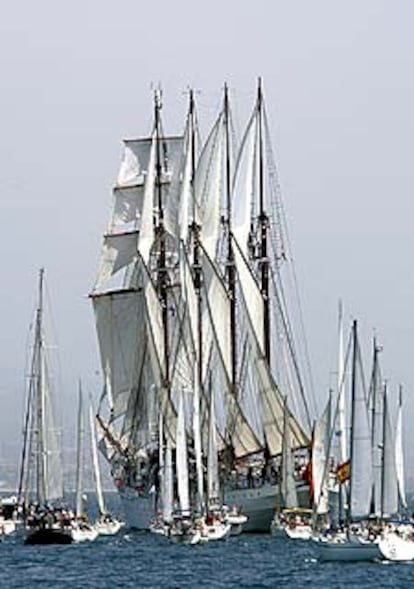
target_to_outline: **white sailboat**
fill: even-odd
[[[404,462],[403,439],[403,411],[402,388],[400,385],[399,396],[399,403],[398,408],[396,429],[395,438],[395,457],[396,471],[398,486],[399,512],[402,513],[408,509],[405,488],[405,471]]]
[[[281,496],[280,503],[281,507],[277,509],[271,527],[272,534],[284,536],[294,540],[309,540],[312,535],[312,528],[311,523],[312,509],[299,508],[298,498],[294,473],[295,468],[291,442],[291,438],[289,424],[289,414],[287,399],[285,396],[284,405],[283,436],[283,441],[281,471]]]
[[[385,433],[384,446],[384,461],[383,486],[389,490],[385,497],[390,497],[390,492],[389,488],[391,484],[392,509],[399,512],[400,514],[407,510],[407,504],[405,494],[404,465],[403,456],[402,431],[402,391],[400,386],[399,402],[395,435],[395,445],[393,449],[392,435],[389,425]],[[414,531],[412,523],[406,520],[398,521],[398,518],[394,523],[390,523],[386,526],[379,543],[379,548],[384,558],[391,561],[396,561],[405,562],[414,560]],[[385,505],[389,509],[389,498]],[[386,397],[384,397],[386,411]]]
[[[323,561],[369,561],[382,557],[377,541],[367,537],[360,526],[360,522],[367,520],[370,513],[373,474],[372,469],[372,453],[368,407],[362,384],[362,372],[360,351],[357,333],[357,322],[354,320],[352,330],[352,386],[351,415],[350,450],[350,483],[346,533],[332,536],[315,538],[315,544],[318,554],[318,558]]]
[[[177,424],[176,449],[176,462],[177,482],[178,504],[179,508],[173,515],[173,521],[169,532],[169,536],[174,542],[192,545],[198,544],[201,539],[201,533],[192,514],[190,503],[189,486],[188,461],[187,442],[185,427],[184,404],[183,393],[180,394]]]
[[[95,421],[93,413],[92,406],[89,406],[89,419],[91,442],[91,448],[93,472],[97,500],[99,513],[98,518],[94,525],[98,535],[109,536],[117,534],[124,524],[119,520],[110,514],[106,506],[103,493],[101,476],[96,438]]]
[[[45,338],[44,309],[44,271],[42,268],[39,273],[38,301],[34,329],[34,339],[24,422],[24,433],[18,492],[18,503],[24,507],[26,529],[25,542],[29,544],[71,543],[70,517],[58,504],[63,498],[63,479],[60,450],[54,416],[51,381],[49,374],[49,365],[46,358],[47,348]]]
[[[214,541],[227,539],[230,535],[232,526],[224,517],[220,497],[217,442],[216,431],[215,402],[214,388],[210,389],[210,399],[208,451],[207,472],[208,493],[207,510],[201,528],[201,537],[202,541]]]
[[[97,538],[98,533],[94,526],[90,524],[84,511],[83,494],[84,456],[84,426],[83,403],[83,397],[81,384],[79,381],[78,404],[77,427],[77,452],[76,475],[76,497],[75,516],[72,522],[72,527],[71,531],[73,542],[93,541]]]

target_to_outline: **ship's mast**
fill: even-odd
[[[257,106],[259,154],[258,152],[259,178],[259,216],[260,238],[261,293],[263,298],[264,310],[263,321],[264,319],[264,347],[265,355],[270,368],[271,360],[270,333],[270,312],[269,289],[269,264],[267,246],[268,218],[265,208],[264,180],[263,143],[263,99],[261,78],[259,78],[258,83]]]
[[[158,294],[162,308],[162,315],[164,346],[165,385],[168,387],[170,374],[169,365],[169,337],[168,314],[168,278],[166,264],[166,233],[164,223],[164,215],[162,185],[162,167],[161,144],[162,139],[160,111],[162,107],[160,91],[156,91],[154,97],[154,111],[156,146],[156,194],[158,209],[158,224],[156,228],[159,246],[159,253],[157,271],[157,284]]]
[[[347,515],[347,523],[350,523],[352,504],[352,493],[353,489],[352,478],[352,474],[354,451],[354,437],[356,417],[355,411],[356,397],[356,381],[357,359],[357,347],[358,343],[357,334],[357,321],[354,319],[352,329],[353,352],[352,361],[351,390],[351,417],[350,440],[350,478],[349,493]]]
[[[236,391],[237,387],[237,362],[236,339],[236,300],[235,277],[234,256],[232,240],[232,221],[231,182],[230,147],[230,115],[228,95],[228,87],[225,83],[224,90],[224,118],[225,132],[226,154],[225,170],[226,182],[225,186],[226,194],[227,222],[227,273],[228,289],[230,300],[230,332],[231,346],[232,368],[232,382],[233,390]]]
[[[198,509],[203,510],[204,502],[204,488],[200,422],[200,396],[202,385],[202,368],[203,364],[202,359],[203,350],[202,309],[202,277],[200,261],[200,227],[197,222],[195,191],[195,167],[196,163],[195,134],[195,111],[194,94],[192,89],[189,90],[189,108],[188,117],[191,164],[191,176],[190,180],[192,199],[192,222],[191,227],[192,235],[193,257],[192,264],[193,280],[197,304],[197,341],[195,353],[196,355],[196,364],[194,374],[194,405],[193,409],[194,445],[196,464],[197,490]]]

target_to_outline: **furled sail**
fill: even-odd
[[[361,361],[356,322],[354,322],[353,331],[353,359],[352,382],[352,391],[351,448],[350,501],[350,520],[356,520],[368,517],[370,511],[372,484],[372,453],[367,400],[364,392]]]
[[[388,407],[387,391],[385,386],[384,393],[384,399],[383,404],[384,408],[383,435],[383,462],[382,485],[382,493],[381,516],[390,516],[398,514],[398,483],[395,459],[395,443],[394,436],[389,414]]]
[[[402,401],[402,393],[400,387],[400,394],[395,437],[395,457],[398,486],[399,496],[399,501],[402,508],[407,509],[407,504],[405,490],[405,482],[404,463],[402,425],[403,408]]]
[[[189,485],[188,460],[187,443],[185,424],[184,405],[183,395],[181,395],[179,401],[176,440],[176,457],[177,483],[178,495],[181,512],[189,514],[190,510]]]
[[[294,460],[291,441],[291,430],[289,422],[290,417],[287,403],[287,399],[285,396],[283,410],[283,430],[282,453],[282,463],[281,488],[283,501],[286,508],[293,508],[298,506],[298,500],[296,486],[294,476]]]
[[[329,452],[330,448],[331,426],[331,397],[328,402],[321,416],[315,425],[313,437],[312,458],[312,474],[314,494],[314,503],[317,514],[325,514],[329,512],[328,493],[329,461],[330,457]]]

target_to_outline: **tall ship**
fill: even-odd
[[[103,391],[96,418],[100,434],[100,449],[108,461],[130,528],[147,529],[154,514],[162,508],[163,451],[170,448],[173,462],[177,463],[176,439],[178,406],[183,406],[189,461],[190,495],[195,510],[212,501],[210,485],[199,484],[206,476],[212,426],[214,431],[221,500],[227,504],[241,506],[248,518],[247,531],[268,531],[276,507],[286,504],[283,476],[283,457],[288,455],[299,505],[309,505],[308,463],[312,414],[308,390],[299,366],[306,365],[306,349],[297,345],[292,314],[296,286],[261,85],[259,80],[254,108],[239,146],[235,141],[228,87],[224,87],[222,106],[204,142],[200,139],[193,91],[189,92],[187,117],[180,136],[164,134],[161,93],[155,91],[153,123],[149,137],[124,140],[124,155],[113,194],[113,205],[108,228],[104,235],[98,274],[91,296],[94,309],[103,376]],[[289,276],[292,296],[285,290]],[[297,313],[296,324],[302,325]]]

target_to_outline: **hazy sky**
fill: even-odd
[[[19,445],[27,334],[35,302],[38,267],[45,266],[60,351],[62,412],[70,425],[79,375],[96,396],[99,390],[99,366],[92,309],[87,296],[93,284],[103,232],[108,219],[112,187],[121,159],[121,138],[149,132],[151,123],[151,86],[160,82],[164,92],[164,119],[167,132],[181,132],[186,104],[185,90],[189,85],[198,90],[199,116],[206,128],[217,111],[224,80],[230,85],[240,127],[252,107],[257,75],[262,76],[300,288],[316,389],[321,400],[333,382],[336,358],[337,300],[343,298],[347,325],[354,316],[360,320],[368,360],[374,329],[383,346],[382,363],[394,400],[399,381],[406,387],[407,426],[414,417],[414,232],[414,76],[413,4],[409,0],[285,1],[191,1],[87,0],[67,2],[18,0],[2,3],[0,10],[0,170],[2,282],[0,313],[0,436],[2,459],[6,461],[10,447]],[[410,466],[414,466],[414,450],[410,452]]]

